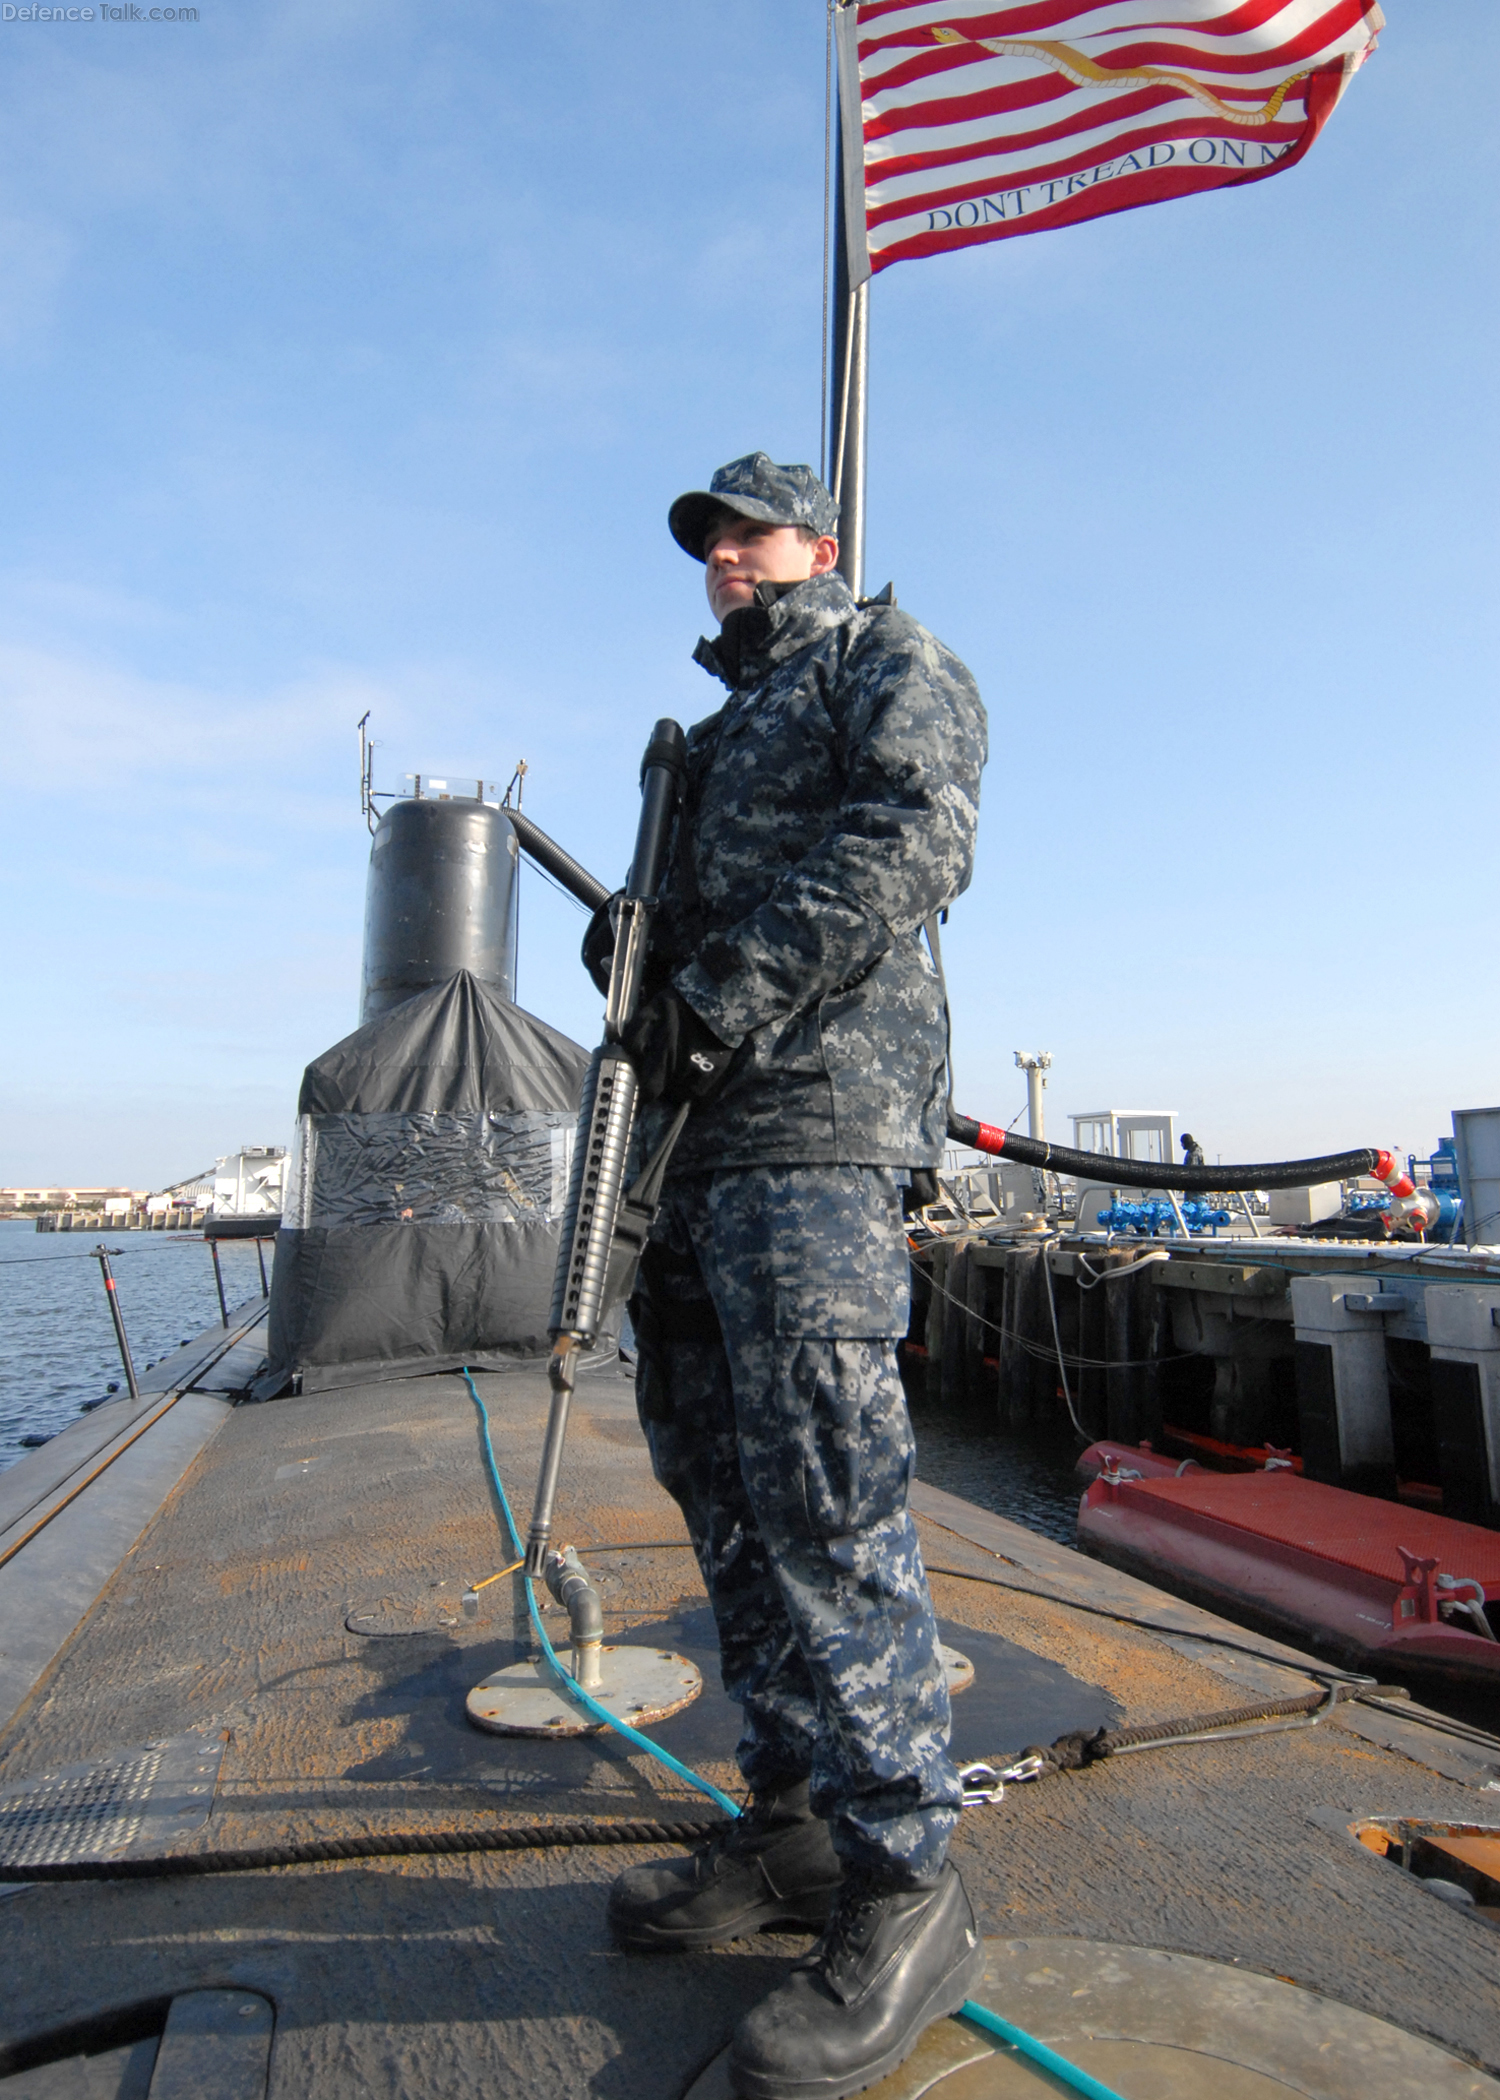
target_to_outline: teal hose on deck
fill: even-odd
[[[1021,2029],[970,1999],[961,2007],[959,2016],[1006,2043],[1087,2100],[1122,2100],[1122,2096]]]
[[[530,1577],[523,1575],[532,1623],[547,1662],[566,1695],[592,1715],[713,1800],[731,1816],[740,1816],[740,1807],[712,1784],[678,1761],[668,1751],[609,1712],[578,1685],[560,1661],[541,1622]],[[961,2007],[959,2015],[1012,2046],[1088,2100],[1123,2100],[1121,2096],[1026,2033],[970,1999]],[[486,1463],[514,1550],[522,1554],[525,1549],[513,1517],[493,1449],[487,1411],[467,1366],[461,1371],[480,1417]]]
[[[667,1751],[608,1710],[579,1685],[561,1663],[542,1624],[530,1578],[523,1575],[532,1623],[547,1663],[568,1698],[713,1801],[732,1818],[741,1814],[738,1804],[703,1777],[681,1763]],[[524,1544],[515,1523],[493,1451],[487,1411],[466,1365],[462,1373],[480,1416],[486,1464],[501,1507],[514,1552],[524,1554]]]

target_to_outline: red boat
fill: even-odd
[[[1277,1460],[1260,1472],[1219,1473],[1175,1464],[1152,1451],[1102,1443],[1084,1455],[1103,1466],[1079,1505],[1078,1538],[1085,1550],[1130,1572],[1206,1601],[1237,1608],[1369,1667],[1406,1669],[1500,1687],[1500,1532],[1311,1481]]]

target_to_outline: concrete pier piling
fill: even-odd
[[[1113,1439],[1233,1464],[1260,1465],[1269,1452],[1290,1450],[1311,1479],[1394,1495],[1500,1529],[1500,1408],[1489,1405],[1489,1371],[1500,1358],[1482,1339],[1500,1331],[1500,1260],[1480,1249],[1294,1239],[1107,1242],[1102,1236],[990,1231],[947,1233],[913,1248],[913,1312],[906,1348],[909,1378],[930,1405],[993,1406],[998,1425],[1010,1430],[1069,1425],[1086,1440]]]

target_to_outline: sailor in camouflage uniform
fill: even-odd
[[[724,706],[688,734],[686,784],[653,940],[654,991],[625,1038],[642,1080],[644,1149],[682,1101],[692,1101],[631,1309],[640,1349],[638,1399],[657,1477],[682,1506],[718,1625],[725,1688],[746,1716],[738,1757],[752,1797],[745,1817],[693,1859],[631,1869],[614,1885],[610,1917],[619,1940],[635,1948],[705,1947],[773,1924],[827,1927],[816,1955],[741,2024],[731,2065],[738,2091],[759,2096],[851,2093],[895,2067],[929,2021],[961,2003],[983,1963],[966,1896],[945,1854],[960,1802],[933,1611],[907,1496],[914,1449],[895,1353],[908,1324],[909,1274],[900,1195],[912,1169],[936,1165],[947,1133],[944,1000],[921,927],[969,883],[986,740],[984,712],[970,674],[932,635],[890,603],[856,603],[837,570],[836,505],[813,472],[752,453],[672,505],[669,529],[705,569],[720,637],[699,642],[695,659],[729,689]],[[584,951],[597,972],[609,939],[601,916]]]

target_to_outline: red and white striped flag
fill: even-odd
[[[1376,0],[1032,0],[998,7],[979,0],[860,0],[837,11],[851,278],[855,282],[895,261],[1058,226],[1207,189],[1263,179],[1305,155],[1384,23]]]

